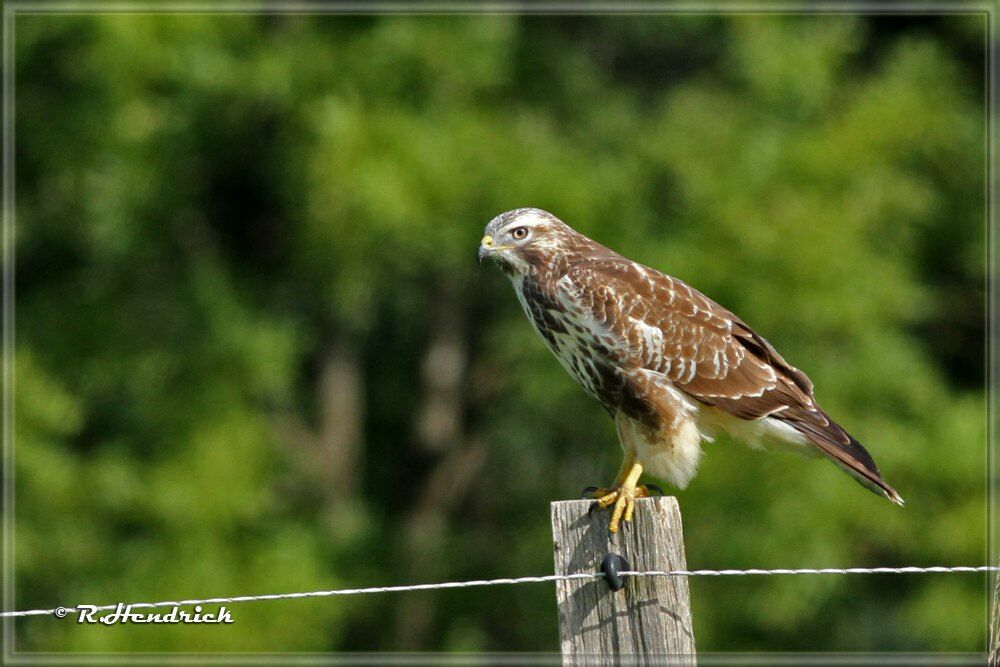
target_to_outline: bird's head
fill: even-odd
[[[565,259],[575,232],[552,214],[538,208],[520,208],[503,213],[488,222],[476,256],[481,263],[487,256],[497,262],[507,275],[524,275],[535,269],[551,265]]]

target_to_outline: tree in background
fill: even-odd
[[[484,223],[503,210],[529,205],[548,209],[593,238],[681,278],[738,312],[817,382],[822,403],[868,446],[909,505],[901,511],[853,485],[832,467],[721,441],[707,446],[701,473],[681,498],[689,563],[700,568],[980,563],[985,549],[983,334],[984,204],[983,19],[811,16],[713,17],[34,15],[17,18],[17,254],[15,598],[18,609],[82,601],[153,600],[546,573],[552,568],[547,503],[609,479],[618,459],[612,425],[570,381],[526,324],[503,278],[478,268],[472,258]],[[123,651],[552,650],[556,645],[554,595],[545,585],[252,604],[232,609],[238,623],[224,627],[86,627],[44,617],[17,622],[18,651]],[[983,581],[973,576],[692,580],[694,617],[700,650],[980,650],[984,641]]]

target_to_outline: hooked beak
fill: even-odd
[[[497,250],[493,238],[489,235],[485,235],[481,241],[477,253],[477,259],[480,265],[485,258]]]

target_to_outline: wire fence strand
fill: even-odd
[[[270,594],[154,602],[120,603],[105,605],[86,605],[87,611],[113,611],[121,606],[136,609],[224,604],[273,600],[281,600],[367,594],[435,590],[576,580],[605,579],[603,572],[561,575],[529,576],[522,577],[422,584],[327,590],[292,593]],[[618,574],[624,577],[649,577],[676,576],[699,577],[780,575],[889,574],[927,574],[1000,572],[1000,567],[994,566],[909,566],[899,567],[792,569],[749,569],[641,571],[623,571]],[[80,606],[1,612],[0,617],[55,616],[61,618],[69,614],[80,611]]]

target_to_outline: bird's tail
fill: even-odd
[[[832,461],[866,488],[902,507],[906,503],[895,489],[884,481],[872,457],[858,441],[820,409],[807,411],[799,411],[795,414],[781,417],[800,432]]]

